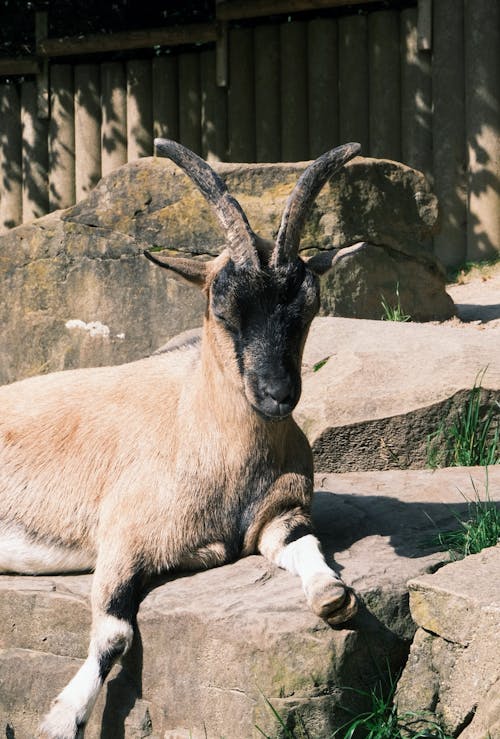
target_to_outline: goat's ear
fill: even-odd
[[[145,250],[144,254],[146,258],[155,264],[161,267],[169,270],[190,282],[202,287],[205,285],[207,276],[207,263],[187,258],[182,258],[163,256],[160,259],[157,255]]]
[[[322,251],[306,260],[307,265],[311,271],[319,276],[324,274],[335,265],[338,261],[344,257],[349,256],[370,246],[370,244],[366,242],[359,242],[348,247],[346,247],[335,250]]]

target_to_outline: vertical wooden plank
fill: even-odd
[[[73,72],[72,66],[65,64],[56,64],[51,66],[50,75],[50,84],[51,114],[49,126],[49,201],[51,210],[68,207],[75,203],[75,138],[74,115]]]
[[[126,64],[127,76],[127,153],[128,161],[153,154],[153,126],[152,103],[152,77],[150,60],[131,60]]]
[[[220,161],[225,159],[227,146],[226,137],[226,89],[218,86],[216,76],[216,49],[206,49],[200,52],[200,77],[201,99],[201,122],[202,156],[209,161]]]
[[[333,19],[324,18],[312,20],[308,24],[308,83],[309,143],[309,158],[315,158],[337,145],[339,141],[338,118],[338,55],[337,22]]]
[[[434,238],[435,253],[446,266],[456,267],[466,262],[466,183],[465,106],[463,5],[461,0],[434,0],[433,19],[433,47],[432,70],[433,105],[433,164],[434,190],[440,202],[441,230]]]
[[[294,161],[307,160],[309,156],[308,105],[307,68],[307,23],[300,21],[294,21],[281,24],[280,29],[281,51],[281,133],[282,155],[283,161]]]
[[[49,119],[49,61],[46,57],[39,60],[39,71],[36,77],[37,86],[38,108],[38,118]],[[43,40],[47,38],[48,34],[48,11],[35,11],[35,33],[36,47]]]
[[[369,100],[368,67],[368,40],[367,19],[365,15],[352,15],[339,18],[338,24],[339,36],[339,141],[343,143],[351,141],[360,142],[363,156],[369,156]]]
[[[36,81],[28,80],[21,84],[21,117],[22,139],[22,201],[23,223],[39,217],[47,213],[49,208],[48,181],[47,120],[38,118],[38,106]]]
[[[201,155],[201,103],[199,57],[197,52],[186,51],[181,53],[178,58],[179,102],[179,137],[181,143]]]
[[[50,111],[49,134],[49,197],[50,211],[59,208],[67,208],[75,202],[75,115],[73,99],[73,68],[68,64],[53,64],[50,70]]]
[[[228,100],[228,156],[230,162],[250,162],[255,161],[255,115],[254,70],[253,30],[248,28],[236,28],[229,31],[229,75]]]
[[[369,122],[370,152],[372,156],[399,160],[401,155],[400,66],[400,20],[398,11],[383,10],[370,13],[368,17],[369,71]]]
[[[499,91],[500,69],[500,3],[493,0],[465,0],[464,8],[465,48],[465,69],[466,131],[468,155],[468,202],[467,259],[475,261],[498,257],[500,252],[500,95]]]
[[[152,88],[153,110],[153,128],[155,137],[169,138],[176,140],[179,134],[178,115],[178,80],[177,57],[173,55],[155,57],[152,62]]]
[[[101,65],[101,77],[100,81],[102,121],[101,126],[101,166],[102,176],[106,175],[127,162],[127,99],[126,76],[124,65],[120,62],[108,62]]]
[[[410,8],[401,11],[401,39],[402,43],[401,64],[401,158],[404,163],[421,171],[432,181],[432,84],[431,57],[428,51],[418,51],[417,8]]]
[[[75,179],[76,201],[85,198],[98,182],[101,176],[101,116],[100,93],[100,72],[98,64],[83,64],[74,66],[74,75],[75,96],[74,100],[75,110]]]
[[[216,24],[216,86],[226,88],[228,84],[228,23],[218,21]]]
[[[22,179],[21,116],[21,109],[18,84],[1,83],[0,88],[0,233],[20,224],[22,220]]]
[[[281,110],[280,99],[281,95],[280,82],[280,30],[278,24],[257,26],[254,30],[255,66],[255,118],[256,140],[256,162],[275,162],[280,160],[281,154]]]
[[[200,65],[200,87],[201,117],[201,148],[203,159],[214,161],[218,159],[215,152],[216,146],[215,113],[216,105],[215,94],[215,83],[216,67],[215,50],[201,50],[199,57]]]
[[[418,18],[417,29],[418,37],[417,46],[420,51],[430,51],[432,48],[432,12],[433,0],[418,0]]]

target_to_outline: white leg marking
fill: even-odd
[[[41,736],[53,739],[76,739],[79,725],[84,724],[90,714],[99,693],[102,683],[100,678],[98,661],[94,655],[88,657],[75,676],[59,695],[54,702],[49,712],[44,719],[40,727]]]
[[[34,574],[50,574],[68,572],[87,571],[93,568],[95,561],[90,554],[81,550],[34,541],[18,526],[0,524],[0,572],[7,573]]]
[[[305,589],[309,580],[318,574],[323,573],[339,580],[338,576],[335,573],[326,563],[317,539],[313,534],[308,534],[283,547],[279,553],[276,560],[277,564],[284,569],[300,577]]]
[[[276,557],[275,562],[281,567],[301,578],[303,588],[309,605],[314,612],[334,624],[343,622],[355,615],[357,608],[356,599],[352,591],[348,591],[342,580],[338,576],[325,562],[318,540],[312,534],[308,534],[283,547]]]
[[[55,700],[51,709],[41,724],[40,730],[43,737],[49,737],[53,739],[75,739],[79,726],[85,724],[89,717],[103,683],[100,668],[101,664],[100,660],[103,655],[119,646],[123,648],[122,654],[126,652],[131,644],[133,636],[132,626],[126,621],[107,615],[99,618],[90,644],[89,655],[80,669]]]

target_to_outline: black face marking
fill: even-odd
[[[211,286],[210,305],[213,316],[224,328],[231,337],[248,399],[256,411],[268,418],[283,418],[290,414],[299,400],[301,388],[300,369],[302,349],[309,326],[319,307],[319,285],[317,277],[308,269],[302,260],[298,259],[293,263],[274,269],[266,268],[256,271],[236,267],[231,261],[219,272]]]

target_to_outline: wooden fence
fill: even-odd
[[[98,55],[87,55],[85,63],[70,64],[53,55],[48,64],[49,116],[40,117],[40,80],[31,76],[15,82],[0,79],[0,229],[7,229],[84,198],[101,176],[130,160],[153,154],[153,136],[173,137],[212,161],[292,161],[312,158],[338,143],[355,140],[362,144],[364,155],[393,158],[427,173],[442,204],[442,230],[435,240],[435,251],[447,266],[492,256],[500,252],[500,90],[500,3],[496,0],[434,0],[432,14],[426,18],[430,0],[402,10],[388,9],[307,19],[290,19],[229,28],[227,42],[227,85],[221,87],[217,58],[222,48],[209,41],[197,47],[177,47],[151,58],[99,62]]]

